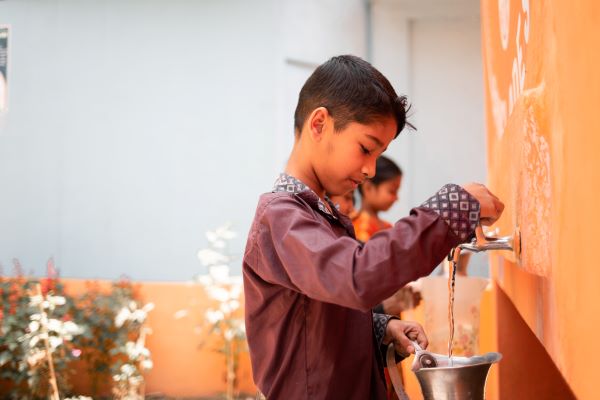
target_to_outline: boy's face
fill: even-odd
[[[390,142],[394,139],[396,132],[396,122],[391,116],[370,124],[362,124],[355,122],[348,123],[342,131],[334,132],[334,120],[327,114],[313,153],[312,162],[316,176],[325,190],[332,195],[341,195],[357,188],[366,178],[374,176],[377,158],[386,150]]]

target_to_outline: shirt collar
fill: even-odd
[[[317,206],[320,211],[327,215],[337,219],[337,215],[329,211],[329,209],[318,195],[307,185],[298,179],[286,173],[281,173],[274,183],[273,192],[286,192],[296,194],[302,193],[307,195],[311,200],[316,201]],[[337,209],[331,200],[325,195],[325,199],[332,209]]]

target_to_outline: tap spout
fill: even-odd
[[[513,251],[513,238],[508,236],[506,237],[500,237],[488,242],[484,244],[472,243],[474,242],[460,244],[458,247],[462,250],[466,250],[477,253],[478,252],[493,250],[506,250]]]
[[[471,242],[460,244],[455,250],[453,256],[457,257],[461,250],[465,250],[476,253],[485,251],[496,250],[505,250],[513,252],[517,258],[520,256],[520,233],[517,227],[513,236],[496,237],[492,236],[486,236],[483,232],[481,225],[478,225],[475,231],[476,237]]]

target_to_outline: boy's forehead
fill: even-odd
[[[394,138],[393,134],[389,135],[382,132],[375,132],[371,133],[367,132],[363,132],[363,137],[370,141],[375,145],[377,149],[382,149],[382,152],[385,152],[387,149],[389,144]]]
[[[370,141],[378,147],[386,147],[394,138],[396,133],[395,130],[395,122],[392,118],[368,124],[355,123],[360,127],[359,130],[360,134],[365,138]]]

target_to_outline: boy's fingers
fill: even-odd
[[[420,325],[415,325],[412,330],[408,335],[411,340],[417,342],[421,348],[425,349],[428,345],[428,340],[426,335],[424,331]]]
[[[495,205],[497,212],[501,214],[502,213],[504,209],[504,205],[502,201],[501,201],[497,198],[496,197],[497,202],[496,200]]]
[[[404,357],[408,357],[410,354],[415,353],[415,351],[414,346],[410,345],[406,346],[406,347],[396,342],[395,347],[396,353]]]
[[[400,332],[395,338],[397,343],[398,343],[404,348],[408,350],[409,347],[414,347],[411,342],[409,338],[403,333],[405,332]]]
[[[478,183],[470,183],[462,186],[462,187],[480,202],[481,210],[481,220],[483,225],[491,225],[498,219],[499,219],[504,209],[504,205],[500,199],[487,188],[483,185]]]
[[[497,221],[500,217],[504,209],[504,204],[499,200],[493,199],[490,204],[489,208],[485,207],[482,205],[480,222],[484,225],[491,225]]]
[[[403,321],[395,320],[396,325],[392,331],[392,339],[394,342],[397,353],[407,357],[411,353],[415,353],[416,349],[412,341],[416,341],[421,348],[425,349],[428,345],[428,339],[421,325],[412,321]]]
[[[417,335],[416,341],[422,349],[426,349],[428,346],[428,340],[424,332],[423,331],[419,331]]]
[[[488,226],[493,225],[496,221],[496,219],[488,218],[481,218],[480,221],[481,225]]]
[[[411,353],[415,352],[414,346],[412,344],[410,340],[403,331],[399,331],[394,337],[394,341],[396,350],[396,352],[404,356],[406,356]]]
[[[504,209],[504,205],[502,201],[498,198],[494,196],[493,198],[492,196],[492,203],[495,211],[498,216],[502,213]]]

